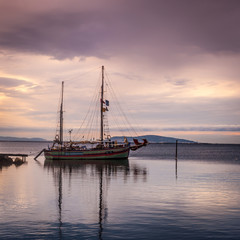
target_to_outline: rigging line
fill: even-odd
[[[120,132],[125,136],[126,136],[126,132],[128,132],[130,136],[132,135],[129,131],[129,129],[127,129],[121,126],[118,121],[117,118],[114,117],[112,118],[114,123],[119,131]]]
[[[111,105],[112,105],[111,110],[110,108],[111,113],[109,121],[110,120],[111,122],[111,118],[117,128],[122,132],[124,131],[124,127],[121,125],[124,125],[126,130],[128,131],[126,132],[130,132],[129,130],[129,126],[126,125],[126,123],[120,121],[119,118],[120,118],[119,113],[115,113],[117,112],[113,109],[116,109],[115,105],[116,107],[116,104],[114,102],[114,100]]]
[[[129,127],[130,126],[126,126],[128,125],[123,121],[123,124],[125,127],[125,131],[123,126],[121,126],[122,124],[119,124],[118,118],[119,119],[119,115],[121,116],[122,113],[117,108],[117,106],[114,102],[114,100],[111,105],[114,107],[111,107],[111,113],[112,113],[110,117],[111,117],[114,123],[120,132],[125,132],[124,135],[126,135],[126,132],[129,132],[131,136],[130,130]],[[110,92],[110,87],[108,86],[109,84],[108,85],[109,79],[106,83],[107,89],[113,99],[117,98],[115,97],[113,97],[113,95],[111,91]],[[114,109],[115,109],[119,111],[117,113],[118,117],[115,117],[115,113]]]
[[[118,123],[120,122],[116,119],[118,118],[113,117],[113,120],[117,127],[120,132],[125,136],[128,135],[125,133],[128,133],[130,137],[131,135],[132,137],[132,134],[128,127],[123,127],[126,125],[122,126],[120,126],[122,125]]]
[[[98,91],[100,83],[100,81],[99,79],[97,84],[96,85],[96,89],[95,87],[94,93],[91,99],[88,109],[87,113],[84,118],[80,127],[78,128],[77,133],[74,134],[73,139],[76,140],[78,135],[79,135],[79,133],[81,130],[83,126],[83,125],[88,117],[89,114],[91,110],[91,107],[94,101],[95,103],[96,99],[97,94],[96,94]],[[101,73],[99,73],[99,78],[100,80]]]
[[[112,84],[111,82],[108,73],[107,75],[107,79],[109,87],[110,90],[111,88],[111,91],[110,92],[113,98],[114,100],[115,98],[117,108],[120,114],[121,114],[125,115],[125,119],[127,123],[128,122],[129,125],[131,125],[128,120],[124,112],[122,109],[122,108],[118,100],[118,98],[115,92],[113,86],[112,88]]]
[[[135,124],[136,125],[134,128],[131,122],[135,122],[133,121],[130,122],[128,117],[126,115],[124,110],[123,112],[122,106],[119,102],[117,98],[116,94],[111,84],[111,81],[110,83],[110,87],[112,88],[113,94],[116,98],[117,99],[116,103],[118,106],[119,113],[123,116],[122,118],[124,119],[129,130],[130,132],[131,130],[134,134],[134,135],[138,136],[139,135],[137,131],[136,132],[137,125]],[[139,132],[139,129],[138,130]]]
[[[94,122],[96,117],[96,113],[97,111],[96,110],[98,109],[98,105],[99,105],[97,101],[96,100],[95,107],[92,112],[92,117],[90,119],[88,126],[89,127],[88,134],[87,133],[88,138],[89,138],[94,126]],[[100,96],[100,93],[99,94]]]
[[[137,132],[136,131],[132,126],[127,117],[122,109],[121,105],[120,105],[117,97],[114,91],[110,80],[109,81],[109,76],[107,75],[108,84],[111,89],[111,91],[116,100],[116,104],[117,104],[121,114],[124,116],[125,120],[129,125],[134,133],[138,136]]]
[[[104,136],[107,137],[105,136],[110,136],[109,121],[108,114],[109,108],[110,107],[106,105],[106,102],[104,102],[103,106],[105,109],[105,111],[103,116],[103,120],[104,126],[103,124],[104,132]],[[106,99],[109,99],[108,88],[106,81],[105,83],[105,88],[104,101],[106,101]],[[111,112],[111,109],[110,110]]]
[[[125,119],[125,126],[127,126],[130,131],[131,128],[131,132],[132,131],[137,135],[138,135],[136,131],[133,127],[131,123],[129,121],[122,108],[118,101],[116,101],[116,106],[117,104],[120,115],[124,116],[122,118],[124,121]]]
[[[94,123],[91,123],[95,121],[94,120],[96,117],[94,115],[96,111],[96,110],[95,111],[93,107],[92,109],[91,107],[89,113],[88,111],[88,116],[86,116],[84,122],[82,122],[81,128],[78,129],[78,135],[81,134],[81,135],[86,134],[90,135],[88,133],[88,129],[92,127],[90,126]],[[96,101],[95,101],[96,103],[98,102]],[[95,108],[96,109],[96,107]]]
[[[87,123],[85,129],[85,131],[84,131],[88,136],[86,137],[89,137],[90,133],[89,131],[91,130],[92,126],[93,123],[95,118],[97,105],[98,105],[99,93],[97,95],[96,94],[93,102],[95,102],[95,107],[91,108],[91,110],[91,111],[88,118],[87,119]],[[91,107],[92,107],[93,104],[91,104]]]
[[[88,134],[87,131],[88,133],[87,128],[88,130],[90,123],[91,125],[92,117],[93,119],[94,110],[90,109],[90,110],[87,117],[84,119],[87,120],[83,122],[82,125],[84,124],[85,125],[84,128],[80,128],[78,132],[79,134],[80,132],[82,136],[83,133],[84,135]]]
[[[81,76],[87,75],[89,72],[92,72],[93,69],[95,69],[97,68],[94,68],[92,69],[91,69],[88,71],[80,75]],[[72,139],[74,140],[79,131],[79,130],[78,128],[77,134],[74,134]],[[70,82],[69,79],[68,82]],[[98,68],[99,70],[99,67]],[[93,99],[93,98],[92,97],[92,99]],[[86,114],[86,116],[87,116],[87,115]],[[83,122],[84,122],[84,121],[83,120]]]
[[[127,117],[125,113],[127,111],[123,111],[122,107],[123,106],[119,103],[118,98],[115,91],[114,92],[114,87],[113,89],[112,84],[110,80],[109,83],[109,84],[112,90],[114,96],[115,96],[117,104],[119,108],[119,112],[124,118],[126,122],[129,126],[128,128],[129,130],[131,129],[133,133],[137,136],[139,136],[139,132],[141,132],[140,128],[139,127],[139,123],[137,123],[136,118],[131,118],[131,116],[130,114],[131,121],[129,121],[129,117]],[[135,126],[133,127],[132,123],[130,122],[135,122]],[[127,106],[125,103],[125,108],[127,108]],[[127,110],[129,111],[128,108]]]
[[[69,80],[66,80],[68,83],[80,78],[81,77],[82,77],[89,74],[90,73],[91,73],[99,69],[101,67],[95,67],[93,68],[92,68],[86,71],[81,74],[77,74],[77,73],[73,76],[66,78]]]
[[[124,121],[119,121],[119,114],[121,117],[121,115],[120,111],[116,112],[116,116],[115,117],[115,113],[114,109],[117,109],[117,107],[115,103],[114,104],[114,100],[111,105],[112,105],[111,110],[110,108],[111,113],[110,117],[110,121],[112,120],[117,128],[116,130],[118,130],[123,133],[125,134],[122,134],[126,136],[126,132],[128,132],[131,137],[132,134],[130,130],[129,127],[124,120],[125,119],[121,119]],[[109,92],[111,93],[110,90]],[[121,122],[122,124],[119,123]]]

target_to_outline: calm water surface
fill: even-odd
[[[42,155],[36,162],[33,158],[48,143],[0,142],[0,152],[23,153],[31,154],[27,159],[27,163],[20,165],[0,166],[0,239],[240,239],[240,145],[178,145],[178,161],[175,161],[175,146],[171,144],[153,144],[132,154],[128,161],[96,162],[86,162],[46,161]]]

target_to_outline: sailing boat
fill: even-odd
[[[69,160],[94,160],[123,159],[127,159],[129,155],[130,150],[134,151],[148,144],[147,140],[143,138],[143,143],[139,143],[137,139],[134,140],[135,145],[131,146],[126,137],[123,143],[117,143],[116,141],[112,141],[111,138],[104,139],[105,134],[104,131],[104,116],[106,109],[106,105],[108,105],[108,100],[105,99],[104,92],[104,66],[102,66],[101,82],[100,105],[100,139],[96,141],[82,141],[78,142],[68,141],[63,141],[63,96],[64,82],[62,82],[61,97],[59,125],[59,134],[56,135],[52,147],[43,150],[46,159],[57,160],[62,160],[60,159]],[[86,143],[88,143],[92,146],[86,147]]]

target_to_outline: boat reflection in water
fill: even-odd
[[[55,182],[58,194],[57,205],[58,205],[59,227],[59,232],[60,240],[62,237],[62,228],[64,224],[62,220],[62,209],[64,189],[63,178],[67,178],[70,180],[80,176],[84,181],[84,188],[87,189],[91,187],[92,182],[98,181],[98,191],[95,193],[98,197],[98,203],[96,203],[96,197],[92,197],[90,200],[93,205],[98,205],[98,209],[96,213],[98,216],[98,239],[104,239],[102,238],[104,228],[103,224],[107,221],[108,210],[106,202],[107,192],[105,191],[109,190],[109,185],[111,180],[122,178],[124,183],[128,178],[133,177],[134,182],[138,180],[138,177],[144,181],[146,181],[147,177],[147,172],[146,168],[137,165],[133,165],[130,167],[128,159],[119,160],[91,160],[87,161],[71,160],[58,160],[60,161],[46,159],[44,163],[44,168],[53,173],[54,181]],[[79,229],[79,236],[81,235],[80,231],[84,229]],[[68,202],[64,204],[72,204]],[[83,206],[79,206],[80,209]],[[83,196],[85,194],[80,194]]]

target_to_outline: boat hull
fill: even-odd
[[[79,150],[44,150],[44,154],[46,159],[51,160],[95,160],[122,159],[127,159],[129,155],[130,148],[128,147],[122,147],[120,148],[97,149]]]

